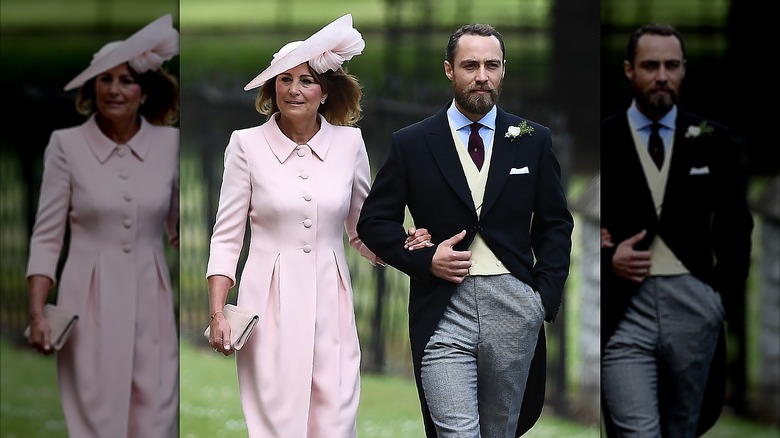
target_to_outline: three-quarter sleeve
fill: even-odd
[[[63,244],[71,202],[72,191],[70,170],[66,154],[56,132],[51,137],[44,154],[44,164],[42,181],[36,218],[30,242],[27,276],[40,275],[50,278],[56,285],[56,270]]]
[[[216,219],[210,243],[210,253],[206,276],[221,275],[229,277],[234,285],[236,281],[236,270],[244,239],[251,197],[251,177],[247,157],[237,133],[233,132],[225,152],[223,176]]]
[[[354,168],[354,174],[349,212],[346,219],[345,224],[350,246],[356,250],[373,265],[377,263],[384,264],[360,239],[356,229],[362,206],[370,190],[370,166],[364,141],[360,130],[358,128],[356,137],[357,147]]]

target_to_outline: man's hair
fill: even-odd
[[[505,47],[503,39],[499,32],[492,26],[488,24],[466,24],[457,29],[450,37],[447,46],[445,55],[447,61],[453,65],[456,47],[461,36],[466,35],[473,35],[489,37],[489,36],[493,36],[498,39],[502,53],[502,61],[505,60]]]
[[[678,40],[681,48],[683,59],[685,59],[685,46],[681,33],[671,25],[663,23],[650,23],[638,28],[629,38],[625,54],[625,58],[633,67],[638,41],[643,35],[674,36]]]

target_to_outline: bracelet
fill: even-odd
[[[216,315],[216,314],[221,313],[224,315],[224,312],[222,311],[217,311],[213,313],[210,318],[210,321],[214,319]]]

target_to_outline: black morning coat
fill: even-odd
[[[380,259],[410,276],[409,327],[413,365],[427,437],[436,437],[420,381],[420,367],[423,351],[457,285],[433,276],[429,271],[436,246],[411,252],[403,248],[406,235],[403,225],[407,205],[415,226],[427,228],[435,245],[467,229],[467,237],[454,249],[466,251],[478,231],[488,246],[512,274],[539,292],[546,310],[546,321],[552,322],[558,311],[569,270],[573,219],[568,209],[559,164],[553,153],[551,133],[547,127],[527,120],[534,132],[511,139],[504,136],[509,127],[517,125],[523,120],[498,108],[492,155],[481,215],[478,217],[450,129],[445,107],[436,114],[394,133],[387,160],[378,173],[363,207],[357,229],[360,238]],[[543,325],[540,331],[521,410],[518,435],[530,429],[539,417],[544,403],[546,371],[546,339]]]
[[[634,249],[646,250],[656,235],[660,234],[669,247],[693,276],[708,284],[721,296],[728,320],[734,317],[733,312],[738,308],[744,292],[750,261],[752,218],[747,204],[745,162],[743,152],[733,140],[728,127],[707,120],[712,131],[686,137],[689,127],[701,125],[706,119],[678,109],[673,149],[661,216],[657,217],[655,205],[636,151],[626,112],[622,111],[604,120],[601,129],[601,226],[609,230],[616,247],[601,249],[601,334],[602,348],[613,333],[630,295],[638,288],[638,284],[621,279],[612,273],[611,260],[618,243],[645,229],[648,235]],[[698,430],[700,435],[713,426],[720,414],[725,395],[726,369],[725,333],[723,329],[712,365]],[[608,437],[615,435],[607,421]],[[659,388],[663,388],[663,381],[659,381]]]

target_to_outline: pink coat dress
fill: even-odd
[[[373,264],[377,259],[357,238],[356,225],[362,204],[370,187],[369,163],[361,131],[357,128],[333,126],[320,115],[321,129],[306,145],[298,145],[282,134],[273,117],[263,125],[233,132],[225,152],[225,165],[218,211],[212,237],[207,275],[224,275],[234,280],[248,217],[251,231],[247,260],[241,276],[237,304],[260,314],[260,321],[243,349],[236,352],[237,374],[243,410],[250,438],[302,438],[306,437],[347,438],[356,436],[356,419],[359,401],[361,356],[355,322],[351,279],[345,255],[344,234],[346,228],[349,244]]]
[[[179,210],[178,163],[179,133],[177,128],[154,126],[142,119],[141,129],[127,144],[117,145],[99,131],[94,115],[82,125],[53,132],[45,152],[44,170],[37,216],[31,240],[27,275],[42,275],[56,281],[56,267],[62,248],[66,225],[70,225],[70,240],[66,261],[59,281],[58,304],[77,313],[80,318],[69,341],[57,354],[57,369],[62,405],[70,437],[82,438],[164,438],[178,436],[178,341],[174,315],[172,289],[164,249],[166,228],[170,239],[177,239],[176,225]]]

